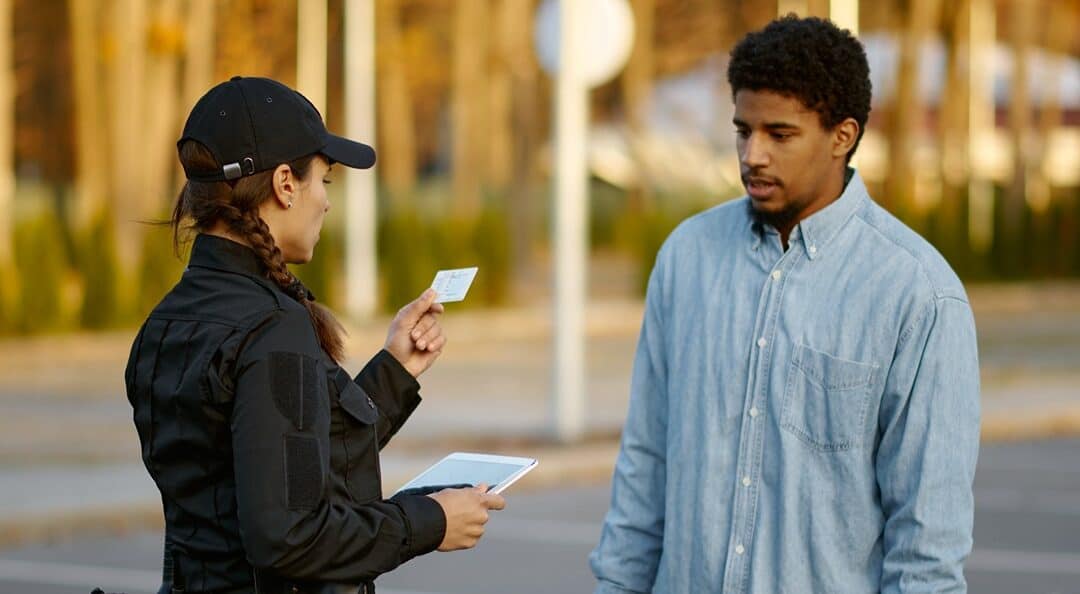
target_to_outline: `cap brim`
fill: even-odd
[[[331,134],[327,134],[327,140],[325,146],[320,152],[333,161],[352,168],[365,169],[372,167],[376,161],[376,155],[373,147]]]

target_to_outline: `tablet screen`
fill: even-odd
[[[404,488],[410,488],[426,486],[460,484],[467,483],[475,486],[481,483],[486,483],[489,487],[493,487],[505,480],[524,466],[520,465],[481,461],[454,459],[446,459],[415,478]]]
[[[474,486],[484,482],[492,492],[500,492],[536,465],[536,460],[528,458],[466,453],[457,452],[446,457],[403,486],[401,490],[417,488],[468,484]]]

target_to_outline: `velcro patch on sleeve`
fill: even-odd
[[[284,352],[272,352],[269,356],[269,368],[271,392],[275,405],[281,414],[290,421],[297,430],[304,430],[314,423],[322,393],[317,360],[298,353]]]
[[[298,435],[286,435],[284,443],[287,500],[289,509],[311,509],[317,506],[322,494],[322,473],[318,441],[313,437]]]

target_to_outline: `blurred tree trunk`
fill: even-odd
[[[146,0],[114,0],[106,13],[106,57],[107,103],[109,107],[111,187],[109,193],[117,241],[117,251],[124,278],[134,278],[143,230],[137,222],[145,211],[143,207],[150,198],[146,195],[147,154],[142,140],[146,114],[145,107],[148,5]]]
[[[108,183],[108,156],[109,132],[103,100],[104,85],[101,47],[102,43],[100,18],[102,9],[100,0],[69,0],[68,4],[72,43],[72,64],[74,79],[75,152],[76,162],[75,182],[77,203],[74,209],[74,228],[81,231],[87,229],[105,208]]]
[[[185,27],[185,59],[183,83],[183,100],[182,111],[186,118],[186,113],[195,103],[214,84],[214,62],[215,50],[214,43],[216,26],[215,19],[215,0],[188,0]]]
[[[984,266],[990,262],[985,257],[994,243],[995,196],[993,182],[989,177],[987,163],[990,145],[996,133],[996,104],[993,83],[995,41],[997,37],[996,6],[994,0],[969,0],[967,45],[966,49],[968,64],[968,125],[969,137],[968,146],[970,167],[968,181],[968,226],[970,247]]]
[[[326,120],[328,8],[326,0],[306,0],[296,3],[297,23],[296,82],[298,91],[311,102]]]
[[[11,0],[0,0],[0,273],[4,273],[6,279],[9,267],[13,262],[13,237],[15,185],[14,162],[15,122],[15,80],[12,41],[13,37],[12,26],[13,6]],[[6,301],[4,292],[0,292],[0,311],[5,310]]]
[[[1019,275],[1024,265],[1027,186],[1033,149],[1030,136],[1032,106],[1028,81],[1030,70],[1030,57],[1035,18],[1036,3],[1032,0],[1014,1],[1009,8],[1011,25],[1011,44],[1014,65],[1010,93],[1011,98],[1009,111],[1010,141],[1013,148],[1013,171],[1012,180],[1003,204],[1003,217],[1002,240],[1005,246],[1002,263],[1006,274]]]
[[[490,113],[488,82],[488,0],[458,0],[455,4],[454,29],[452,113],[452,172],[455,213],[468,219],[480,211],[483,176],[486,171],[488,125],[487,120]]]
[[[965,1],[945,3],[942,15],[946,62],[945,82],[939,105],[939,152],[940,176],[942,180],[942,197],[936,222],[938,244],[955,267],[959,264],[953,260],[960,258],[966,244],[965,191],[970,168],[968,146],[968,118],[969,86],[968,63],[965,50],[968,42],[969,2]]]
[[[179,135],[178,128],[180,106],[178,105],[181,92],[180,80],[180,62],[184,49],[184,28],[179,0],[157,0],[151,10],[151,20],[148,37],[149,49],[146,59],[147,83],[145,102],[145,122],[142,139],[146,161],[146,189],[140,202],[143,206],[139,219],[160,218],[171,198],[176,159],[175,142]]]
[[[532,248],[537,224],[533,206],[537,196],[536,185],[537,180],[536,151],[540,134],[537,114],[542,113],[539,97],[539,72],[532,45],[533,3],[516,0],[501,0],[499,27],[507,69],[511,82],[511,104],[508,116],[512,158],[510,176],[509,212],[513,259],[520,274],[531,274]]]
[[[1052,131],[1063,123],[1062,118],[1061,92],[1069,44],[1080,3],[1074,1],[1071,6],[1064,2],[1050,2],[1047,8],[1047,18],[1046,49],[1052,57],[1045,79],[1037,82],[1043,90],[1037,125],[1036,140],[1028,172],[1028,201],[1033,210],[1033,233],[1035,237],[1047,239],[1048,243],[1059,241],[1061,245],[1049,246],[1035,262],[1046,274],[1068,274],[1070,267],[1068,261],[1075,253],[1076,239],[1074,234],[1064,235],[1056,239],[1053,232],[1054,205],[1052,199],[1050,183],[1045,174],[1049,156],[1048,143]],[[1076,213],[1075,208],[1065,211]]]
[[[514,151],[512,134],[513,68],[511,58],[514,42],[513,36],[529,33],[512,29],[521,21],[515,17],[513,4],[525,4],[517,0],[494,0],[491,63],[489,87],[489,112],[490,140],[487,147],[488,161],[487,181],[492,189],[500,194],[509,186],[512,176]]]
[[[214,69],[216,17],[215,0],[188,0],[186,7],[184,41],[184,60],[182,86],[182,97],[174,134],[178,139],[186,120],[186,116],[197,101],[214,83]],[[177,191],[185,176],[175,152],[170,152],[170,158],[178,183],[174,184]],[[175,144],[169,144],[170,151],[175,151]]]
[[[632,51],[621,79],[629,131],[629,145],[632,151],[643,142],[646,132],[646,120],[649,110],[655,70],[654,57],[656,0],[633,0],[632,4],[635,30]],[[638,187],[631,188],[628,195],[628,211],[635,214],[640,213],[645,209],[650,198],[651,181],[643,177],[638,180]],[[639,172],[644,172],[647,168],[639,168]]]
[[[915,173],[913,161],[914,148],[922,128],[924,108],[919,91],[920,52],[926,33],[934,27],[938,0],[906,0],[899,5],[904,19],[902,32],[899,41],[899,58],[896,90],[893,98],[889,156],[892,168],[886,181],[886,207],[896,213],[901,213],[910,208],[915,189]]]
[[[417,165],[412,97],[406,75],[407,67],[401,31],[399,0],[377,0],[375,9],[377,50],[377,101],[379,145],[379,170],[393,200],[398,203],[416,185]]]
[[[290,86],[295,87],[295,68],[290,68],[288,73],[277,71],[275,62],[279,52],[289,51],[288,61],[295,66],[296,47],[292,45],[296,37],[289,32],[295,31],[295,20],[287,30],[283,12],[292,16],[293,12],[278,10],[258,18],[257,0],[229,0],[217,3],[220,21],[229,25],[219,29],[216,39],[217,53],[220,58],[216,63],[216,80],[223,81],[235,75],[253,75],[273,77]],[[266,40],[273,44],[273,51],[266,51]],[[268,20],[273,21],[274,27],[266,27]]]

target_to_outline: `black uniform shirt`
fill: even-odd
[[[321,349],[306,309],[263,276],[253,250],[217,236],[198,235],[183,278],[154,310],[136,337],[126,371],[127,391],[147,468],[161,492],[166,523],[166,551],[172,555],[176,583],[188,591],[241,589],[252,586],[254,569],[288,579],[350,583],[368,582],[415,556],[434,550],[445,535],[445,516],[437,501],[419,494],[382,499],[378,453],[420,402],[418,382],[386,351],[379,352],[353,380]]]

